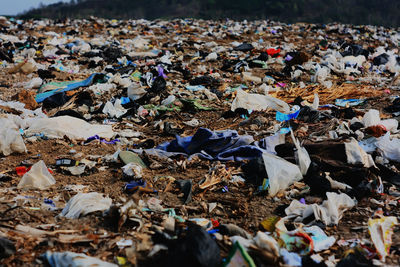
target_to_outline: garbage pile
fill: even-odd
[[[400,262],[400,240],[398,219],[400,215],[400,136],[399,131],[400,105],[400,55],[398,50],[400,35],[395,29],[371,26],[295,24],[290,25],[269,21],[211,21],[188,19],[145,21],[91,19],[55,21],[43,19],[25,21],[1,17],[0,48],[0,155],[0,264],[7,266],[47,265],[56,266],[398,266]]]

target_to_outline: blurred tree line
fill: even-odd
[[[77,18],[84,18],[90,16],[119,19],[142,18],[150,19],[161,18],[189,17],[211,19],[227,18],[238,19],[266,19],[277,20],[289,23],[298,22],[326,23],[335,22],[354,24],[367,24],[389,26],[400,26],[400,16],[396,15],[400,12],[400,1],[388,0],[111,0],[71,0],[71,3],[58,3],[31,10],[19,16],[23,18],[40,18],[44,17],[57,19],[66,17]]]

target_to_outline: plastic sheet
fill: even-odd
[[[61,117],[45,118],[36,118],[30,119],[26,122],[29,126],[27,130],[25,130],[25,135],[43,134],[50,138],[63,138],[65,135],[72,139],[85,140],[92,136],[97,135],[104,138],[112,138],[115,134],[112,129],[111,125],[100,125],[90,124],[83,120],[74,117],[66,116],[59,116]]]
[[[83,216],[96,211],[104,211],[109,209],[112,203],[111,199],[107,197],[103,197],[101,193],[93,192],[91,193],[79,193],[73,197],[69,200],[66,206],[62,211],[60,215],[70,219],[77,219],[81,216]]]
[[[237,89],[237,94],[235,98],[232,103],[231,110],[234,111],[239,108],[243,108],[248,110],[252,110],[259,111],[269,108],[279,111],[286,114],[290,112],[290,106],[285,102],[276,98],[270,96],[257,94],[251,94],[247,93],[240,89]]]
[[[289,206],[285,211],[286,215],[290,218],[295,218],[295,221],[302,221],[312,215],[314,215],[316,221],[320,220],[326,225],[337,225],[343,214],[346,210],[351,208],[355,206],[357,202],[344,193],[339,194],[331,192],[326,192],[327,198],[321,205],[314,204],[308,205],[302,203],[297,200],[293,200]]]

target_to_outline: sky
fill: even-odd
[[[30,9],[34,7],[38,7],[40,3],[42,3],[46,5],[49,4],[60,2],[69,2],[69,0],[0,0],[0,15],[15,15],[21,13]]]

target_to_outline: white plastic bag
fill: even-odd
[[[118,73],[117,73],[108,81],[111,82],[112,82],[124,88],[128,88],[132,85],[132,81],[128,78],[121,78],[121,75]]]
[[[18,127],[14,122],[11,116],[6,118],[0,118],[0,153],[4,155],[5,156],[7,156],[14,152],[21,153],[26,153],[26,148],[23,140],[19,131],[18,132]]]
[[[248,110],[259,111],[264,110],[270,108],[274,109],[286,114],[290,113],[290,109],[289,105],[285,102],[279,99],[270,96],[258,94],[251,94],[247,93],[240,89],[237,89],[237,94],[235,98],[232,103],[231,110],[234,111],[238,108],[243,108]]]
[[[114,104],[114,105],[109,101],[106,103],[102,111],[104,114],[108,114],[111,118],[112,117],[118,118],[125,114],[128,110],[123,107],[120,99],[117,99]]]
[[[143,97],[147,92],[144,88],[141,87],[140,83],[133,83],[128,87],[127,92],[128,97],[133,101],[137,100]]]
[[[96,211],[104,211],[109,209],[112,203],[112,198],[104,197],[100,194],[96,192],[89,193],[79,193],[73,197],[69,200],[66,206],[62,211],[60,215],[70,219],[76,219],[80,217]]]
[[[329,75],[330,71],[328,68],[324,67],[317,67],[315,74],[315,81],[321,83],[321,84],[326,80]]]
[[[298,166],[289,162],[284,159],[274,155],[267,153],[263,153],[263,158],[265,166],[269,181],[269,195],[274,196],[281,190],[283,190],[293,183],[302,179],[302,175]]]
[[[262,83],[262,79],[259,77],[252,75],[252,73],[248,72],[243,72],[242,74],[244,82],[245,81],[252,82],[256,84],[260,84]]]
[[[365,113],[362,122],[366,128],[367,127],[378,125],[383,126],[383,127],[386,131],[394,133],[397,132],[398,125],[398,121],[396,119],[392,119],[382,120],[381,121],[379,111],[374,109],[372,109]]]
[[[362,122],[366,128],[371,126],[378,125],[380,122],[380,116],[379,111],[374,109],[370,109],[367,113],[365,113],[363,117]]]
[[[393,132],[391,133],[397,132],[398,125],[398,121],[396,119],[392,119],[382,120],[381,122],[379,111],[374,109],[372,109],[365,113],[361,123],[363,123],[365,127],[375,126],[376,125],[380,125],[384,127],[386,131]]]
[[[135,48],[140,49],[144,49],[148,46],[149,42],[149,40],[141,37],[142,36],[138,36],[134,38],[135,39],[130,40]]]
[[[386,120],[382,120],[379,124],[385,127],[386,130],[393,133],[396,132],[397,132],[398,125],[398,121],[395,119],[388,119]]]
[[[375,144],[382,152],[385,158],[398,162],[400,162],[400,139],[394,138],[390,141],[390,133],[388,132],[383,136],[379,138]]]
[[[309,155],[307,151],[304,147],[300,147],[299,144],[297,150],[295,153],[295,158],[296,162],[300,169],[302,175],[306,175],[309,167],[311,163],[311,160]],[[297,148],[297,145],[296,146]]]
[[[295,138],[292,129],[291,131],[291,137],[295,146],[297,150],[295,152],[295,158],[296,162],[300,169],[302,175],[306,175],[306,174],[311,163],[311,160],[309,155],[306,149],[305,148],[300,146],[299,141]]]
[[[207,61],[213,61],[217,60],[218,56],[217,53],[213,52],[209,54],[208,54],[205,59]]]
[[[356,57],[354,56],[346,56],[341,59],[341,62],[347,64],[347,65],[351,65],[353,69],[357,69],[357,68],[361,67],[366,60],[365,56],[364,55],[360,55]]]
[[[316,221],[322,221],[326,225],[337,225],[343,214],[346,210],[351,208],[356,205],[356,201],[350,198],[347,194],[343,193],[339,194],[332,192],[326,192],[327,198],[321,205],[315,204],[308,205],[302,203],[297,200],[293,200],[289,206],[285,210],[286,215],[290,218],[295,218],[295,221],[301,222],[305,219],[312,215],[314,215]]]
[[[107,92],[109,92],[115,89],[116,89],[116,85],[112,83],[98,83],[96,84],[92,85],[86,89],[94,92],[93,93],[97,94],[95,95],[101,95]]]
[[[131,162],[122,167],[123,173],[129,176],[133,176],[136,178],[142,178],[143,168],[140,164],[133,162]]]
[[[31,169],[26,173],[25,173],[17,187],[21,189],[38,189],[42,190],[46,189],[52,185],[56,183],[56,181],[52,175],[51,175],[42,159],[40,161],[33,165]]]
[[[320,100],[319,101],[319,97],[317,93],[314,93],[314,99],[312,104],[312,108],[316,110],[318,109]]]
[[[42,85],[43,81],[41,78],[37,77],[35,78],[34,78],[25,84],[25,88],[28,89],[34,89],[38,88]]]
[[[364,167],[368,168],[374,166],[375,166],[375,164],[371,156],[372,155],[367,154],[359,144],[354,138],[351,138],[350,142],[348,142],[344,143],[345,147],[345,151],[347,159],[348,164],[358,164],[360,163],[364,165]]]
[[[108,125],[102,125],[90,124],[83,120],[74,117],[68,116],[58,116],[60,117],[46,118],[39,118],[27,119],[26,121],[29,127],[25,132],[26,135],[43,134],[50,138],[62,138],[66,135],[68,138],[72,139],[85,140],[92,136],[97,135],[103,138],[112,138],[115,134],[112,129],[112,126]]]
[[[177,98],[173,95],[169,95],[168,97],[161,102],[161,106],[162,105],[166,106],[172,104],[176,99]]]

